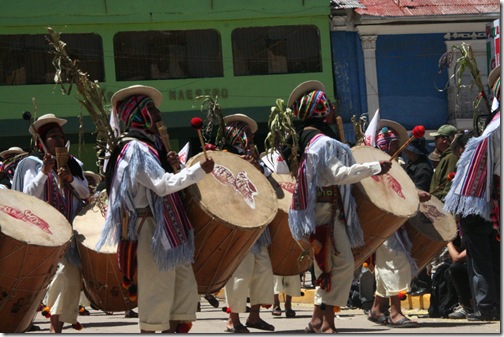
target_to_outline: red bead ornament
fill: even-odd
[[[232,311],[230,307],[227,307],[226,309],[226,313],[230,314]]]
[[[41,313],[45,318],[50,318],[51,316],[50,312],[50,308],[51,307],[48,306],[44,307],[44,308]]]

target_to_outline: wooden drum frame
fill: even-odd
[[[0,332],[5,333],[21,333],[28,330],[47,291],[47,287],[56,273],[58,264],[65,252],[70,242],[72,231],[71,225],[63,215],[47,203],[35,197],[13,190],[0,190]]]
[[[185,206],[187,214],[194,228],[195,240],[195,254],[193,267],[200,295],[218,292],[226,283],[259,237],[276,215],[278,207],[277,199],[274,191],[267,179],[257,168],[237,155],[224,151],[207,151],[208,155],[212,157],[215,162],[214,170],[197,183],[190,186],[185,190]],[[191,166],[197,162],[204,160],[204,154],[200,153],[188,160],[187,166]]]

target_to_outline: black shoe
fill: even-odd
[[[470,321],[496,321],[500,320],[499,316],[500,316],[498,311],[496,310],[498,309],[493,309],[489,310],[482,310],[472,313],[468,313],[466,318]]]
[[[428,291],[426,288],[418,288],[418,289],[410,293],[411,296],[420,296],[429,292]]]
[[[125,312],[125,318],[138,318],[138,313],[134,312],[136,311],[130,310]]]
[[[206,297],[205,298],[209,303],[211,305],[215,308],[218,308],[219,306],[219,301],[213,295],[209,294],[204,296]]]

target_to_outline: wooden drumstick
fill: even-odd
[[[169,141],[169,136],[166,125],[163,121],[156,122],[156,126],[160,135],[160,138],[167,152],[167,153],[171,151],[171,149]],[[176,174],[179,170],[174,166],[172,164],[172,168]]]
[[[436,192],[442,188],[449,182],[453,180],[455,176],[455,172],[450,172],[442,183],[441,183],[431,192],[430,193],[431,195]]]
[[[206,152],[205,143],[202,136],[201,129],[203,124],[202,119],[198,117],[194,117],[191,121],[191,125],[193,128],[197,130],[199,138],[202,148],[204,155],[206,160],[208,160],[208,157]]]
[[[425,133],[425,129],[422,125],[418,125],[413,128],[412,132],[412,136],[396,151],[389,160],[389,162],[392,162],[415,138],[421,138],[423,137]]]
[[[57,170],[62,167],[66,166],[68,161],[68,155],[67,148],[65,147],[55,147],[56,156]],[[64,188],[63,187],[63,182],[64,184],[63,178],[59,176],[58,178],[59,180],[60,189]]]
[[[336,119],[337,124],[338,128],[339,136],[340,136],[340,140],[342,143],[346,143],[346,141],[344,133],[343,121],[341,116],[337,116]]]

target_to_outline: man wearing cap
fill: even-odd
[[[83,173],[83,164],[73,156],[68,154],[68,163],[61,167],[57,167],[56,156],[56,147],[65,147],[65,137],[62,127],[68,121],[56,117],[54,114],[46,114],[39,117],[29,128],[29,133],[37,139],[38,152],[30,155],[20,161],[15,171],[13,181],[13,189],[29,194],[47,202],[61,212],[71,224],[75,216],[82,207],[90,194],[87,181]],[[64,322],[77,324],[81,285],[80,260],[75,239],[73,236],[71,244],[58,265],[58,270],[49,286],[45,302],[50,309],[50,333],[61,333]]]
[[[467,320],[482,321],[500,320],[501,295],[500,288],[501,283],[500,276],[500,222],[494,219],[499,219],[500,209],[500,174],[501,170],[500,119],[500,108],[496,108],[489,116],[482,136],[472,138],[468,141],[457,165],[457,172],[445,200],[445,210],[455,214],[460,217],[460,227],[462,234],[462,238],[467,250],[467,262],[470,284],[472,291],[474,312],[467,315]],[[500,65],[490,72],[488,85],[497,101],[500,102]]]
[[[272,305],[274,298],[273,286],[274,282],[271,261],[269,255],[268,246],[272,243],[268,227],[257,240],[226,284],[224,288],[227,305],[230,311],[225,332],[246,333],[250,332],[247,327],[263,330],[274,331],[274,326],[266,322],[260,318],[260,311],[261,305],[265,306]],[[223,148],[238,155],[249,162],[266,175],[270,175],[271,171],[259,159],[259,154],[254,142],[254,134],[257,130],[257,123],[248,116],[241,114],[235,114],[224,117],[225,128],[224,132],[225,144]],[[245,327],[240,321],[239,313],[246,313],[247,297],[250,293],[251,308]]]
[[[187,332],[196,318],[196,311],[199,298],[192,262],[194,257],[194,232],[183,206],[180,191],[202,179],[213,170],[214,163],[211,158],[175,173],[173,167],[180,168],[180,161],[176,152],[165,149],[156,126],[161,119],[159,107],[162,101],[162,95],[156,88],[140,85],[135,85],[117,91],[111,98],[113,112],[124,125],[125,132],[118,146],[113,149],[106,169],[106,186],[108,194],[108,209],[105,226],[97,246],[98,251],[105,242],[118,244],[120,240],[137,241],[136,257],[124,258],[131,268],[138,266],[138,309],[140,330],[145,333],[158,331],[169,332]],[[118,256],[128,256],[122,252],[118,252]]]
[[[429,192],[434,191],[439,185],[444,184],[444,185],[432,194],[442,201],[443,201],[451,186],[451,181],[447,178],[450,173],[455,171],[456,165],[458,158],[453,154],[450,146],[457,132],[457,128],[451,125],[445,124],[440,127],[436,132],[430,133],[430,136],[435,137],[435,146],[441,154],[439,163],[436,167],[434,174],[431,181]]]
[[[350,149],[347,145],[338,141],[336,134],[330,127],[335,124],[335,112],[330,106],[322,83],[318,81],[307,81],[297,86],[291,93],[287,105],[301,122],[298,132],[299,136],[298,168],[290,166],[291,173],[296,174],[296,182],[291,206],[289,210],[289,224],[294,240],[309,240],[315,248],[315,272],[318,277],[312,317],[305,330],[307,332],[336,333],[334,314],[341,306],[346,306],[354,274],[354,260],[351,248],[364,245],[362,230],[357,215],[355,201],[351,194],[351,185],[367,177],[388,172],[392,164],[388,162],[375,162],[356,164]]]
[[[0,162],[0,188],[5,189],[11,189],[14,172],[20,160],[21,160],[29,154],[19,147],[12,147],[7,150],[0,152],[0,156],[3,160],[3,162]]]

